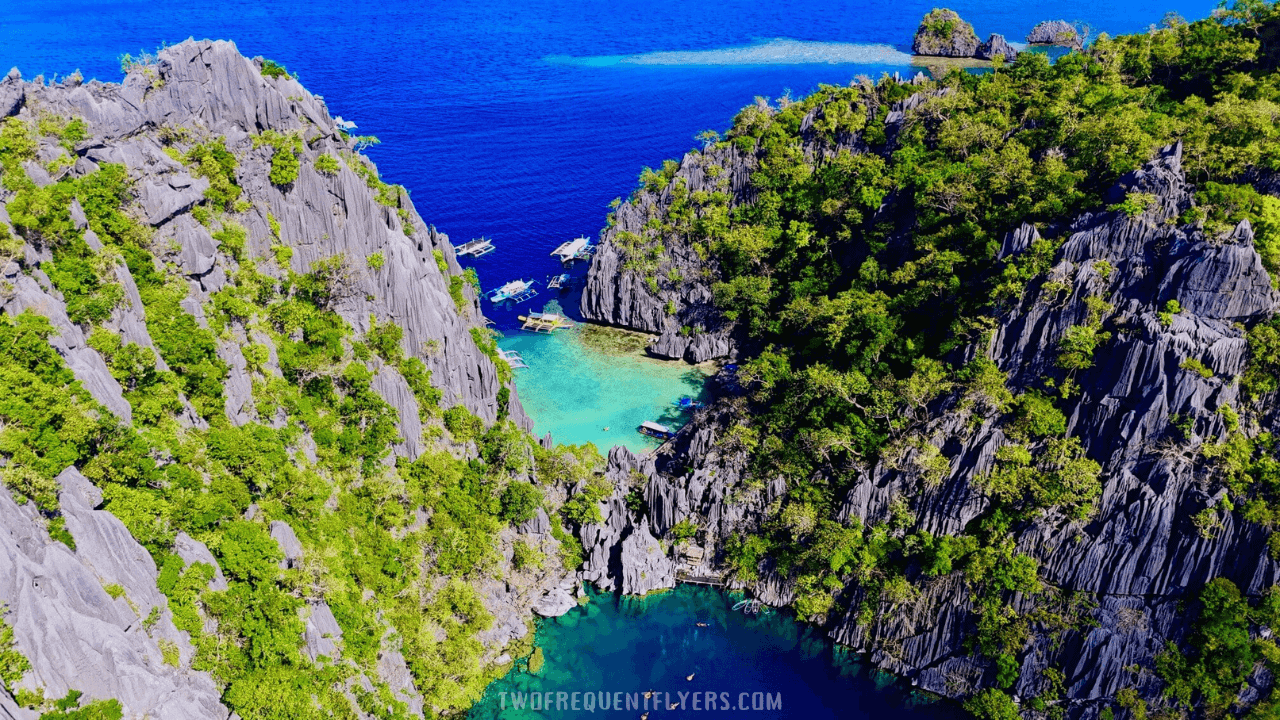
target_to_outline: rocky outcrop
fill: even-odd
[[[0,603],[6,608],[5,621],[13,627],[16,647],[30,660],[32,669],[18,685],[31,690],[41,688],[47,698],[61,698],[74,688],[92,698],[117,698],[131,716],[178,717],[223,720],[230,714],[220,703],[220,693],[208,674],[189,669],[194,652],[185,635],[174,627],[166,600],[156,588],[157,569],[148,552],[134,540],[121,522],[111,513],[94,509],[103,500],[100,492],[78,472],[70,468],[59,477],[62,513],[76,550],[51,539],[33,503],[16,504],[7,489],[0,485]],[[167,664],[162,643],[177,649],[178,666]],[[17,718],[35,718],[35,713],[25,710],[9,711]],[[144,622],[154,611],[158,614],[148,627]]]
[[[633,526],[631,531],[621,544],[620,560],[621,566],[621,592],[627,595],[644,595],[656,590],[673,588],[675,584],[675,573],[674,564],[662,546],[651,534],[646,520],[642,520],[638,526]]]
[[[592,260],[579,307],[586,320],[653,334],[646,351],[653,357],[697,363],[737,357],[742,338],[736,325],[725,318],[715,305],[711,286],[723,279],[718,261],[688,232],[660,232],[648,226],[651,217],[667,217],[671,204],[698,193],[732,209],[755,199],[750,180],[759,163],[756,151],[745,151],[738,142],[728,142],[686,154],[660,188],[655,180],[616,208]],[[842,116],[850,109],[836,108],[823,104],[806,113],[799,126],[806,154],[816,165],[843,152],[864,152],[868,149],[859,134],[841,131],[828,138],[815,129],[832,109]],[[943,91],[918,92],[891,105],[885,123],[886,133],[892,138],[909,112]],[[762,101],[753,110],[769,114],[777,111]],[[926,81],[922,73],[903,83],[920,86]],[[858,107],[872,121],[880,108]],[[697,218],[714,209],[694,205],[693,214]]]
[[[933,10],[924,16],[913,38],[912,49],[914,54],[924,56],[963,58],[975,57],[980,43],[972,25],[965,21],[954,11],[945,8]]]
[[[497,418],[499,382],[494,364],[474,344],[469,331],[483,326],[477,303],[460,315],[449,293],[449,276],[440,271],[432,252],[442,252],[450,274],[460,274],[449,239],[424,222],[403,193],[396,208],[377,203],[373,189],[346,164],[331,176],[315,171],[314,160],[322,154],[349,156],[351,162],[362,162],[339,133],[323,102],[290,77],[267,78],[229,42],[188,41],[161,51],[156,66],[132,71],[120,86],[96,82],[46,85],[9,78],[0,83],[0,99],[19,92],[47,112],[86,120],[91,137],[78,146],[72,173],[90,172],[103,162],[123,163],[135,178],[141,213],[176,250],[170,259],[192,280],[193,315],[238,267],[188,212],[210,184],[165,153],[156,128],[197,137],[222,137],[240,160],[237,178],[252,209],[232,216],[249,229],[247,254],[262,255],[277,241],[268,217],[276,221],[280,237],[294,248],[289,269],[306,273],[315,261],[343,255],[354,269],[355,287],[336,309],[359,332],[368,330],[370,316],[397,323],[404,331],[403,348],[425,362],[447,405],[460,403],[487,422]],[[285,188],[269,183],[270,149],[254,147],[253,136],[265,130],[302,133],[306,140],[298,179]],[[129,419],[128,404],[111,396],[109,372],[87,358],[78,362],[76,330],[62,333],[69,361],[86,387],[116,415]],[[35,305],[60,307],[58,294],[23,280],[5,308],[10,313]],[[526,429],[531,426],[512,387],[511,417]],[[367,258],[377,252],[385,258],[380,269],[368,268]],[[140,302],[133,304],[134,328],[142,327]],[[407,442],[406,453],[421,451]],[[226,384],[238,386],[234,376]]]
[[[987,41],[981,44],[974,53],[974,57],[983,60],[993,60],[998,56],[1006,62],[1014,62],[1018,51],[1004,39],[1003,35],[992,34]]]
[[[0,83],[0,118],[12,116],[20,110],[25,101],[25,88],[21,81],[21,75],[17,68],[13,68]]]
[[[1073,25],[1063,20],[1041,21],[1027,35],[1026,42],[1034,44],[1058,45],[1079,49],[1083,47],[1083,40],[1082,33]]]
[[[1196,448],[1221,442],[1229,432],[1222,407],[1243,407],[1237,382],[1248,355],[1243,328],[1280,310],[1280,299],[1253,246],[1251,228],[1243,222],[1227,238],[1207,237],[1200,227],[1177,222],[1195,200],[1182,170],[1180,144],[1163,149],[1149,164],[1119,180],[1108,203],[1134,195],[1153,198],[1136,217],[1113,211],[1085,212],[1065,228],[1055,266],[999,316],[988,343],[971,348],[967,357],[982,353],[999,365],[1014,393],[1042,387],[1043,378],[1056,376],[1060,341],[1070,328],[1090,321],[1089,297],[1106,301],[1100,321],[1112,337],[1095,351],[1093,366],[1075,376],[1081,390],[1062,403],[1069,433],[1100,466],[1102,489],[1092,516],[1081,522],[1052,509],[1015,535],[1018,551],[1037,559],[1047,596],[1013,598],[1018,612],[1046,609],[1067,619],[1061,624],[1034,624],[1018,658],[1022,670],[1014,692],[1024,698],[1042,693],[1045,667],[1063,670],[1066,707],[1071,716],[1096,717],[1104,700],[1130,685],[1152,700],[1160,693],[1152,660],[1168,641],[1182,642],[1189,630],[1183,608],[1209,579],[1224,576],[1255,597],[1280,580],[1280,565],[1267,553],[1268,530],[1231,512],[1219,513],[1214,531],[1202,534],[1191,516],[1218,505],[1223,492],[1215,489],[1215,467],[1198,456]],[[644,566],[628,533],[645,526],[660,538],[676,523],[689,518],[699,529],[709,557],[730,534],[754,531],[786,488],[779,482],[746,482],[744,456],[718,438],[743,415],[737,400],[726,399],[694,418],[663,457],[641,459],[624,452],[611,452],[609,474],[618,484],[643,482],[646,509],[638,515],[621,502],[622,487],[601,506],[605,522],[584,530],[590,577],[610,588]],[[959,534],[989,506],[974,480],[993,467],[997,450],[1010,442],[999,414],[960,403],[958,394],[931,408],[930,419],[902,440],[902,454],[856,472],[838,519],[873,524],[887,520],[895,503],[907,499],[914,521],[903,533]],[[929,579],[915,570],[917,595],[899,604],[866,595],[856,583],[846,589],[849,613],[820,621],[834,640],[868,654],[874,663],[933,693],[958,698],[994,683],[995,668],[968,645],[976,629],[972,591],[958,574]],[[795,597],[795,588],[766,562],[751,590],[768,603],[785,604]],[[1004,237],[998,257],[1014,259],[1041,238],[1036,228],[1026,224]],[[926,483],[914,458],[928,445],[939,449],[948,462],[941,479]],[[1191,438],[1179,438],[1170,428],[1177,418],[1192,424]],[[859,621],[858,610],[867,601],[880,609],[868,623]],[[1280,431],[1280,422],[1268,415],[1260,431]],[[1183,367],[1189,358],[1203,364],[1210,376]],[[1084,605],[1054,605],[1069,597],[1088,600]],[[1164,310],[1169,299],[1182,305],[1177,314]]]
[[[546,592],[532,608],[537,615],[547,618],[558,617],[565,614],[578,605],[568,587],[558,586]]]
[[[128,213],[151,227],[155,259],[187,280],[189,291],[180,306],[205,328],[210,298],[244,268],[239,258],[261,258],[256,270],[278,277],[309,272],[317,261],[338,259],[348,285],[331,306],[359,335],[391,321],[403,329],[402,352],[423,362],[445,408],[459,404],[489,423],[497,419],[502,388],[496,366],[472,338],[484,324],[474,292],[465,286],[460,308],[449,289],[454,276],[462,274],[448,238],[420,218],[405,192],[378,183],[376,172],[339,130],[323,101],[288,76],[264,77],[260,60],[246,59],[228,42],[188,41],[161,51],[153,64],[135,66],[121,84],[26,81],[14,70],[0,82],[0,115],[33,123],[38,114],[85,121],[87,138],[71,147],[68,160],[56,138],[42,137],[27,173],[38,186],[95,172],[106,162],[125,166],[133,186]],[[33,663],[23,687],[41,687],[50,699],[80,689],[87,699],[117,698],[129,717],[227,718],[218,689],[208,675],[189,670],[193,653],[188,637],[174,628],[153,560],[112,514],[95,509],[103,498],[73,467],[62,475],[61,511],[77,549],[50,540],[42,517],[30,503],[18,506],[0,489],[0,603],[7,604],[18,650]],[[0,310],[12,316],[29,309],[48,318],[56,332],[48,340],[93,399],[126,424],[133,421],[132,409],[102,355],[88,344],[88,328],[70,321],[64,299],[41,269],[52,253],[33,239],[18,258],[0,260]],[[279,377],[280,367],[272,337],[234,323],[219,335],[218,355],[230,369],[223,386],[228,421],[283,427],[285,416],[259,417],[253,394],[255,372]],[[212,183],[181,160],[182,149],[219,137],[237,160],[234,181],[242,190],[241,201],[224,214],[248,230],[243,253],[223,246],[197,210]],[[395,410],[401,436],[394,455],[415,460],[427,447],[418,398],[395,366],[372,357],[373,387]],[[562,573],[546,572],[527,590],[484,597],[498,628],[484,639],[495,650],[526,631],[530,607],[542,590],[560,583]],[[111,266],[125,298],[102,325],[128,342],[154,349],[138,285],[124,262]],[[307,597],[300,650],[309,659],[342,657],[342,630],[322,596]],[[388,631],[378,662],[378,677],[417,715],[424,709],[394,635]],[[270,182],[272,149],[259,141],[264,130],[301,137],[297,179],[282,186]],[[213,590],[227,589],[227,581],[208,546],[180,532],[172,549],[185,563],[204,562],[214,567]],[[269,528],[283,550],[282,569],[297,570],[305,560],[303,542],[287,523],[276,521]],[[104,250],[76,200],[69,215],[92,251]],[[177,420],[189,429],[209,427],[185,399]],[[266,360],[251,370],[242,348],[251,343],[266,346]],[[510,385],[509,416],[522,428],[532,427]],[[305,429],[293,449],[315,463],[316,445]],[[0,692],[0,715],[31,716]],[[0,222],[10,225],[5,207],[13,192],[0,188]],[[336,170],[321,172],[315,167],[322,155],[336,162]],[[272,252],[283,244],[292,255]],[[217,629],[207,617],[205,631]]]
[[[645,226],[651,214],[670,206],[676,196],[703,193],[720,197],[731,207],[750,200],[750,175],[756,165],[755,156],[729,144],[686,154],[665,186],[642,189],[615,209],[611,225],[602,231],[598,250],[592,260],[580,305],[584,319],[653,334],[660,338],[649,346],[649,353],[656,357],[696,363],[734,355],[733,328],[713,304],[711,286],[719,274],[717,265],[685,234],[660,236]]]

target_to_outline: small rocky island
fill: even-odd
[[[1040,45],[1056,45],[1079,49],[1083,48],[1084,33],[1074,25],[1063,20],[1039,22],[1031,31],[1026,38],[1028,43]]]
[[[997,56],[1011,61],[1018,52],[999,34],[992,34],[986,42],[980,42],[971,24],[965,21],[953,10],[935,8],[923,17],[914,37],[912,48],[914,54],[921,56],[959,58],[974,58],[982,60],[992,60]]]

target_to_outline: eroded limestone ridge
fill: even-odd
[[[1183,610],[1207,581],[1222,576],[1255,598],[1277,583],[1280,567],[1268,552],[1269,529],[1216,511],[1226,489],[1213,490],[1223,468],[1210,459],[1242,432],[1235,412],[1245,404],[1238,381],[1248,359],[1245,327],[1280,311],[1280,299],[1254,247],[1252,229],[1244,220],[1224,239],[1180,219],[1194,203],[1178,144],[1164,148],[1148,164],[1120,179],[1107,200],[1142,199],[1135,211],[1097,209],[1071,219],[1048,272],[1017,301],[998,313],[990,338],[968,348],[965,359],[986,357],[1005,373],[1014,392],[1032,388],[1059,365],[1064,337],[1082,327],[1115,327],[1114,336],[1098,348],[1093,365],[1075,375],[1076,389],[1065,402],[1065,436],[1080,441],[1074,457],[1097,460],[1101,490],[1090,513],[1051,508],[1015,536],[1017,551],[1038,561],[1045,592],[1036,599],[1018,594],[1013,605],[1019,613],[1049,609],[1029,625],[1015,696],[1043,696],[1054,672],[1072,716],[1095,716],[1122,689],[1135,688],[1140,697],[1157,698],[1162,688],[1153,661],[1169,641],[1185,642],[1192,629]],[[727,542],[756,534],[787,491],[783,479],[751,479],[748,456],[731,438],[746,406],[729,398],[700,414],[662,455],[643,457],[616,448],[608,462],[618,490],[603,505],[605,522],[584,531],[588,577],[607,588],[635,588],[636,545],[689,519],[707,532],[694,555],[673,553],[668,562],[689,574],[717,576]],[[838,519],[865,527],[896,521],[904,534],[960,535],[990,507],[988,475],[1009,461],[1011,447],[1043,452],[985,399],[962,390],[929,407],[925,421],[893,444],[879,464],[856,477]],[[869,654],[876,664],[931,692],[959,699],[996,682],[997,667],[974,649],[979,596],[958,572],[912,578],[919,591],[892,598],[851,586],[847,615],[817,617],[834,640]],[[606,243],[591,274],[598,291],[583,300],[596,315],[662,332],[652,297]],[[788,605],[799,590],[765,558],[759,579],[744,584],[770,605]],[[1005,237],[998,256],[1012,261],[1044,245],[1035,227],[1025,225]],[[655,197],[643,192],[635,209],[620,208],[613,233],[623,232]],[[1251,676],[1245,699],[1263,696],[1271,679],[1264,668]],[[687,303],[705,292],[695,283],[659,294]],[[1275,411],[1264,409],[1252,433],[1280,431]],[[676,175],[698,179],[690,165],[712,161],[686,157]],[[750,160],[727,166],[727,179],[748,173]],[[625,501],[630,487],[646,500],[640,513]],[[919,94],[896,105],[890,120],[921,100]],[[669,573],[646,558],[649,578],[667,578]],[[728,185],[738,198],[747,192],[745,181]],[[668,262],[683,269],[679,245]],[[690,278],[714,276],[695,267]]]
[[[95,257],[113,259],[98,273],[97,290],[74,299],[112,298],[108,306],[72,305],[44,270],[53,266],[51,243],[10,216],[21,210],[25,223],[42,210],[11,206],[22,183],[37,188],[91,175],[105,167],[123,167],[128,216],[147,230],[155,262],[133,267],[185,282],[188,292],[171,314],[189,314],[203,331],[212,328],[205,309],[220,307],[213,294],[236,283],[246,267],[275,279],[327,272],[323,302],[362,337],[394,325],[402,331],[364,361],[372,368],[368,386],[395,409],[393,451],[383,462],[413,461],[427,451],[428,403],[462,407],[488,425],[503,415],[530,429],[510,379],[496,366],[475,292],[464,280],[448,238],[421,219],[403,188],[385,183],[337,124],[323,101],[278,67],[242,56],[230,42],[186,41],[131,66],[122,84],[84,82],[77,76],[56,84],[24,81],[16,70],[0,81],[0,119],[57,130],[37,133],[29,154],[7,167],[0,195],[0,240],[19,239],[14,254],[0,249],[0,309],[12,319],[28,310],[47,319],[54,330],[47,340],[93,401],[126,424],[137,420],[128,383],[108,365],[107,348],[88,339],[97,328],[144,349],[158,348],[149,324],[157,320],[139,295],[140,278],[95,233],[78,198],[70,201],[68,229]],[[74,688],[90,699],[118,699],[128,717],[225,719],[229,714],[209,673],[192,669],[193,648],[157,587],[157,563],[115,515],[101,509],[103,494],[73,466],[58,476],[45,503],[15,503],[11,491],[0,486],[0,600],[16,647],[32,664],[18,690],[41,690],[50,701]],[[227,370],[209,405],[186,392],[176,393],[175,419],[186,428],[207,429],[211,423],[286,425],[283,409],[262,411],[255,384],[281,376],[278,349],[266,333],[227,319],[213,326],[217,358]],[[552,570],[526,586],[489,579],[478,584],[481,600],[495,619],[480,636],[489,663],[510,640],[526,636],[531,607],[542,593],[557,586],[563,574]],[[311,661],[342,659],[342,632],[322,595],[307,599],[300,653]],[[388,625],[375,672],[355,684],[383,683],[415,715],[424,711],[421,695]],[[206,546],[179,532],[172,549],[184,562],[212,565],[211,591],[228,587],[221,567]],[[276,520],[269,530],[280,546],[282,568],[301,567],[305,555],[292,527]],[[0,716],[24,719],[37,716],[0,691]],[[298,452],[315,464],[316,445],[308,427],[298,440]],[[521,534],[558,548],[545,522]],[[407,378],[395,359],[416,359],[428,373]],[[515,529],[505,529],[500,539],[509,563]],[[452,449],[461,456],[476,456],[469,440]],[[419,510],[411,531],[428,520]],[[158,356],[156,371],[170,369]]]

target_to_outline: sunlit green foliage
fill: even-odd
[[[278,186],[289,186],[297,179],[300,166],[300,157],[303,151],[303,142],[299,133],[287,134],[268,129],[253,138],[254,148],[265,146],[272,148],[271,165],[269,177],[272,184]]]

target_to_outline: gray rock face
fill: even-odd
[[[1023,698],[1039,694],[1047,666],[1063,670],[1068,715],[1094,717],[1098,700],[1134,683],[1125,666],[1149,667],[1167,641],[1184,641],[1189,630],[1183,606],[1212,577],[1225,577],[1255,597],[1280,580],[1280,565],[1266,552],[1267,528],[1243,521],[1238,513],[1220,514],[1221,527],[1206,537],[1190,518],[1223,497],[1206,478],[1213,468],[1193,459],[1200,444],[1221,442],[1228,432],[1219,407],[1242,407],[1235,378],[1244,370],[1248,348],[1242,327],[1280,311],[1280,300],[1252,245],[1252,230],[1244,223],[1227,238],[1213,238],[1176,220],[1193,202],[1177,145],[1163,149],[1152,162],[1121,180],[1111,196],[1149,192],[1155,199],[1137,218],[1114,212],[1087,212],[1070,224],[1055,267],[1000,316],[988,344],[970,349],[995,361],[1017,393],[1056,373],[1060,340],[1070,327],[1087,321],[1086,297],[1102,296],[1112,307],[1103,320],[1113,337],[1095,351],[1094,366],[1076,376],[1081,393],[1060,404],[1068,418],[1068,432],[1101,467],[1102,492],[1092,517],[1081,523],[1052,510],[1015,534],[1018,551],[1038,560],[1042,582],[1061,593],[1081,593],[1098,606],[1077,611],[1093,625],[1058,630],[1035,625],[1018,658],[1023,670],[1014,691]],[[785,489],[782,481],[744,484],[745,458],[716,444],[716,438],[739,419],[729,402],[714,405],[682,430],[666,456],[641,459],[620,448],[610,453],[608,476],[621,486],[601,505],[605,522],[582,529],[589,556],[584,575],[605,587],[632,588],[646,525],[658,537],[685,518],[704,530],[707,560],[697,573],[720,571],[718,547],[732,533],[755,530]],[[834,640],[869,654],[873,662],[929,691],[957,699],[994,682],[994,667],[965,645],[976,629],[971,590],[959,574],[936,578],[912,577],[921,593],[902,604],[867,597],[857,584],[847,587],[849,614],[819,621]],[[959,404],[950,397],[907,439],[940,448],[949,463],[940,482],[924,483],[915,448],[856,472],[838,519],[872,524],[888,519],[893,503],[907,500],[916,519],[903,533],[958,534],[989,505],[974,480],[994,466],[996,450],[1009,443],[998,413]],[[770,604],[786,604],[796,596],[792,581],[766,564],[750,590]],[[1015,258],[1040,237],[1036,228],[1025,224],[1004,238],[998,257]],[[622,484],[643,475],[646,517],[635,518],[622,501]],[[1192,418],[1195,436],[1179,445],[1168,431],[1175,416]],[[870,624],[858,624],[857,609],[866,600],[880,607]],[[1152,674],[1144,673],[1138,692],[1154,700],[1160,689]],[[1213,371],[1209,379],[1180,366],[1190,357]],[[1017,597],[1013,606],[1026,613],[1048,600]],[[1169,299],[1178,299],[1183,311],[1163,320],[1159,314]],[[1272,412],[1259,430],[1276,432],[1280,423]]]
[[[483,325],[472,291],[466,290],[471,305],[460,315],[449,293],[449,279],[438,267],[432,252],[443,252],[450,275],[460,273],[448,238],[423,222],[405,195],[396,209],[379,204],[367,184],[347,167],[331,177],[314,171],[314,159],[324,153],[336,156],[348,150],[323,102],[289,77],[268,79],[229,42],[189,41],[163,50],[151,75],[135,71],[120,86],[95,82],[49,86],[7,79],[0,83],[0,99],[19,93],[49,111],[85,119],[91,132],[73,172],[88,172],[102,162],[123,163],[138,180],[139,203],[148,222],[178,249],[169,259],[194,280],[198,302],[190,308],[194,313],[237,267],[188,212],[209,186],[167,155],[157,139],[156,128],[192,131],[198,136],[222,137],[239,159],[237,181],[255,205],[249,212],[231,216],[249,229],[248,254],[265,255],[275,241],[292,246],[291,270],[304,273],[318,260],[344,254],[355,272],[356,291],[336,310],[360,332],[367,330],[370,314],[403,327],[405,351],[424,360],[447,406],[460,403],[487,422],[497,418],[499,382],[493,362],[476,348],[470,331]],[[298,179],[285,189],[268,182],[270,153],[253,147],[253,135],[267,129],[306,132],[308,141]],[[100,369],[87,360],[72,364],[82,382],[115,414],[129,420],[128,405],[114,398]],[[408,402],[397,402],[407,439],[400,451],[412,458],[421,452],[415,400],[409,392]],[[532,427],[512,387],[509,415],[524,428]],[[43,301],[33,291],[20,291],[11,313]],[[121,328],[141,329],[141,302],[131,303],[135,323],[124,317],[116,321]],[[366,258],[380,251],[386,260],[380,270],[367,269]],[[277,219],[281,238],[275,240],[267,216]],[[38,184],[50,181],[37,166],[32,169]],[[248,387],[246,379],[232,377],[227,385]]]
[[[189,281],[190,293],[180,305],[206,328],[204,306],[241,266],[191,214],[210,184],[168,154],[161,137],[222,138],[238,162],[235,180],[252,206],[226,215],[247,228],[246,257],[265,257],[277,243],[294,249],[287,268],[264,262],[258,270],[277,275],[308,272],[316,261],[341,256],[351,272],[351,292],[334,308],[359,334],[370,330],[370,316],[403,328],[402,350],[425,363],[445,407],[461,405],[488,422],[497,419],[500,384],[495,364],[476,346],[471,332],[485,326],[473,291],[464,288],[465,305],[458,309],[450,293],[450,276],[461,274],[449,238],[424,222],[404,192],[388,208],[353,167],[364,161],[341,136],[323,101],[290,78],[266,78],[228,42],[188,41],[161,51],[156,66],[130,73],[121,84],[23,82],[16,70],[0,81],[0,116],[33,120],[36,110],[85,120],[89,137],[76,148],[73,163],[51,175],[42,166],[63,151],[45,142],[28,172],[39,186],[93,172],[105,163],[123,164],[134,181],[137,202],[129,209],[155,228],[157,262],[175,265]],[[70,469],[63,477],[63,511],[79,549],[75,552],[50,541],[34,511],[0,497],[0,599],[9,605],[19,647],[35,665],[29,679],[58,697],[74,686],[90,698],[115,697],[123,703],[127,717],[226,718],[209,676],[187,670],[193,653],[187,638],[173,628],[165,600],[155,588],[156,570],[149,556],[110,514],[92,509],[102,500],[84,478]],[[49,318],[57,332],[49,341],[93,398],[127,424],[132,410],[101,356],[86,344],[86,330],[70,322],[62,298],[39,267],[50,259],[49,249],[27,245],[21,258],[0,262],[7,290],[0,295],[0,310],[13,315],[29,309]],[[254,421],[279,427],[282,417],[258,417],[252,396],[253,377],[240,346],[252,341],[268,347],[262,373],[279,376],[279,367],[272,339],[234,323],[219,339],[218,353],[231,370],[224,383],[228,419],[237,426]],[[426,449],[417,398],[397,369],[372,362],[373,388],[397,410],[401,439],[394,454],[414,460]],[[284,188],[269,183],[271,151],[254,147],[254,136],[268,129],[305,136],[298,179]],[[153,349],[136,283],[123,262],[114,268],[126,299],[104,324],[130,342]],[[311,658],[341,654],[341,633],[327,604],[313,597],[306,611],[303,650]],[[406,663],[389,634],[379,662],[379,674],[417,714],[423,711]],[[511,632],[489,638],[499,645],[522,632],[533,600],[518,592],[506,594],[496,606]],[[216,569],[210,588],[223,590],[228,584],[207,546],[180,533],[174,549],[185,562],[207,562]],[[301,542],[288,524],[276,522],[270,530],[285,551],[284,568],[303,561]],[[113,601],[102,586],[118,583],[144,616],[153,607],[162,608],[161,620],[147,633],[124,598]],[[512,386],[508,414],[520,427],[532,427]],[[158,642],[178,645],[181,669],[164,664]],[[342,160],[335,175],[317,173],[314,162],[323,154]],[[207,427],[184,400],[189,410],[178,419],[185,427]],[[298,452],[314,460],[315,444],[305,435],[298,440]],[[95,251],[103,248],[99,237],[86,228],[85,240]],[[72,205],[72,222],[85,227],[83,207]],[[0,222],[8,221],[3,206],[9,194],[0,189]],[[385,260],[376,270],[368,262],[376,252]],[[546,515],[532,532],[550,531]],[[544,585],[559,583],[560,577],[547,572]],[[10,707],[0,692],[0,718]]]
[[[551,525],[550,520],[546,512],[543,508],[539,507],[536,511],[534,516],[520,525],[518,529],[520,533],[524,534],[539,535],[548,535],[551,531]]]
[[[972,25],[962,20],[958,14],[948,9],[934,9],[924,17],[913,39],[912,50],[915,55],[963,58],[974,57],[980,43]]]
[[[1060,45],[1080,49],[1083,45],[1083,40],[1079,31],[1072,24],[1062,20],[1040,22],[1031,30],[1026,39],[1027,43]]]
[[[621,543],[622,593],[629,595],[644,595],[655,590],[671,588],[675,586],[674,564],[666,554],[658,541],[651,535],[647,521],[642,520]]]
[[[342,631],[326,602],[308,604],[305,629],[303,636],[304,646],[303,653],[314,662],[320,656],[336,659],[340,654],[340,642],[342,638]]]
[[[276,520],[269,524],[270,535],[277,542],[283,555],[279,565],[281,569],[289,569],[297,567],[302,557],[303,548],[293,529],[288,523]]]
[[[756,158],[732,145],[687,155],[682,160],[670,185],[659,191],[642,190],[614,211],[614,224],[602,231],[600,244],[590,266],[579,310],[586,319],[660,336],[647,350],[654,357],[700,362],[734,355],[733,328],[714,306],[711,287],[719,271],[714,259],[704,259],[684,236],[659,238],[644,227],[652,210],[671,204],[673,187],[681,184],[691,192],[724,193],[733,207],[750,199],[750,175],[756,166]],[[639,236],[663,250],[657,268],[649,276],[628,267],[628,250],[620,238]],[[693,335],[681,334],[682,327],[693,331]],[[691,352],[692,345],[702,338],[697,350]]]
[[[77,688],[89,697],[117,697],[131,716],[176,717],[225,720],[229,713],[220,703],[218,690],[207,673],[191,671],[189,665],[193,652],[184,635],[174,628],[166,601],[155,588],[157,570],[147,551],[135,542],[120,521],[108,512],[93,509],[102,499],[96,488],[73,468],[60,475],[62,512],[77,547],[75,551],[50,539],[33,504],[15,505],[7,489],[0,489],[0,600],[8,609],[6,620],[13,626],[16,647],[31,660],[32,669],[18,686],[44,688],[46,697],[60,697]],[[175,643],[179,648],[180,668],[164,664],[160,641]],[[149,630],[143,629],[142,620],[157,606],[161,617]],[[104,589],[115,584],[124,590],[116,599]],[[34,717],[26,710],[14,717]]]
[[[577,606],[577,602],[567,589],[558,586],[546,592],[538,602],[531,609],[541,617],[558,617],[565,614]]]
[[[197,563],[204,563],[212,566],[215,571],[213,579],[209,583],[209,589],[216,591],[225,590],[229,586],[219,564],[205,544],[191,538],[184,532],[179,532],[175,538],[174,547],[175,552],[181,557],[186,565]]]
[[[22,83],[20,74],[15,74],[15,67],[6,78],[0,82],[0,118],[12,116],[20,110],[25,100],[25,89]]]
[[[992,34],[987,41],[981,44],[975,52],[974,57],[984,60],[994,60],[997,56],[1002,57],[1005,62],[1013,62],[1016,58],[1017,50],[1010,45],[1001,34]]]
[[[177,215],[188,211],[203,198],[203,194],[210,184],[203,178],[193,179],[184,173],[169,180],[160,182],[147,182],[141,185],[140,199],[149,223],[153,225],[159,225],[173,218]]]

